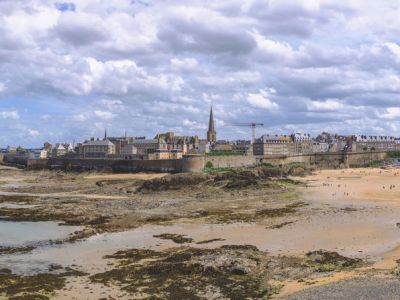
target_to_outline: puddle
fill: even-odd
[[[8,208],[12,209],[27,208],[32,208],[40,206],[38,205],[32,205],[25,203],[19,203],[3,202],[5,203],[0,203],[0,208]]]
[[[390,222],[381,229],[374,218],[367,219],[371,224],[358,220],[354,223],[354,218],[349,215],[339,220],[335,218],[331,219],[326,216],[321,216],[313,220],[300,221],[277,230],[267,229],[263,226],[255,224],[176,224],[167,226],[157,225],[148,225],[125,232],[100,234],[80,242],[40,247],[29,253],[0,256],[0,268],[11,268],[14,272],[22,274],[41,272],[46,272],[49,264],[60,264],[64,266],[71,266],[85,272],[92,273],[102,272],[109,269],[109,260],[104,260],[103,256],[125,249],[137,248],[158,250],[185,245],[193,247],[209,248],[218,247],[225,244],[248,244],[256,246],[261,250],[274,254],[300,254],[313,250],[325,249],[331,251],[337,251],[346,256],[355,256],[363,258],[372,258],[385,252],[400,242],[396,227],[393,232],[387,229],[391,226]],[[196,241],[189,244],[177,244],[169,240],[161,240],[152,236],[163,233],[182,234],[192,238]],[[195,244],[198,242],[212,239],[224,239],[224,241],[219,241],[206,244]],[[372,238],[375,243],[370,243]],[[359,253],[361,249],[363,253]]]
[[[73,226],[59,226],[57,222],[24,222],[4,221],[0,221],[0,246],[19,246],[36,243],[44,241],[60,239],[66,238],[70,234],[79,229],[81,227]]]
[[[14,272],[22,274],[29,274],[39,272],[47,272],[49,264],[60,264],[64,266],[70,266],[90,273],[101,272],[110,267],[106,265],[109,261],[103,259],[103,255],[112,254],[122,249],[141,248],[149,248],[158,250],[170,247],[179,247],[180,245],[168,240],[163,240],[153,237],[153,235],[164,233],[183,233],[187,232],[196,236],[196,241],[208,240],[214,238],[221,238],[228,226],[231,230],[246,226],[254,226],[252,225],[232,224],[228,225],[214,224],[178,224],[169,226],[161,226],[147,225],[133,230],[116,233],[109,233],[96,235],[80,242],[48,246],[38,248],[27,254],[16,254],[5,256],[0,256],[0,268],[10,268]],[[215,247],[224,244],[222,241],[208,244],[198,245],[194,243],[189,245],[193,247]]]
[[[36,197],[40,196],[40,194],[34,193],[17,192],[12,192],[0,191],[0,196],[21,196]]]

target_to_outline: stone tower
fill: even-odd
[[[207,141],[211,143],[215,143],[216,141],[216,133],[214,124],[214,120],[212,106],[211,107],[210,112],[209,123],[209,127],[207,133]]]

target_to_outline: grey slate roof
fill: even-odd
[[[88,141],[83,144],[83,146],[114,146],[114,144],[108,140],[96,140],[94,141]]]

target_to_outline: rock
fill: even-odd
[[[139,192],[152,191],[156,191],[175,190],[184,188],[189,187],[196,186],[207,181],[211,179],[211,176],[207,174],[189,174],[184,173],[178,174],[169,175],[162,177],[144,181],[138,189]]]
[[[343,256],[336,252],[325,251],[323,250],[317,250],[319,251],[314,251],[306,253],[306,257],[311,261],[320,264],[330,264],[335,266],[346,267],[351,267],[359,264],[363,261],[362,260],[357,258],[351,258]]]
[[[248,271],[242,266],[234,266],[233,268],[232,266],[231,272],[232,274],[237,275],[244,275],[248,273]]]

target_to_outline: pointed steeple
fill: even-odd
[[[208,131],[215,131],[214,123],[213,110],[211,105],[209,120],[209,126]]]
[[[209,120],[209,125],[207,133],[207,138],[208,142],[213,143],[217,142],[216,141],[216,134],[214,122],[214,119],[212,106],[211,105]]]
[[[107,129],[105,128],[104,136],[104,140],[108,139],[107,138]]]

